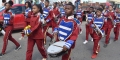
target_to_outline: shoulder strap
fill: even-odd
[[[78,24],[80,24],[80,21],[76,18],[72,19]]]

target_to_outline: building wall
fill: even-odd
[[[120,3],[120,0],[106,0],[109,1],[115,1],[115,3]]]

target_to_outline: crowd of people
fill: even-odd
[[[46,46],[46,38],[48,35],[51,39],[51,41],[55,39],[57,43],[57,41],[64,41],[66,42],[64,46],[63,47],[63,51],[67,51],[67,53],[63,55],[61,60],[71,60],[70,56],[69,58],[71,51],[71,49],[74,49],[76,41],[80,33],[81,34],[82,34],[82,30],[81,26],[83,19],[84,16],[86,21],[85,27],[86,29],[86,40],[82,43],[84,44],[88,43],[89,38],[89,35],[93,38],[90,40],[94,42],[93,49],[93,53],[91,57],[93,59],[95,59],[96,58],[98,53],[100,50],[100,46],[99,42],[101,39],[101,38],[105,37],[105,42],[104,47],[106,48],[110,42],[110,33],[113,28],[115,36],[114,41],[118,41],[120,24],[120,9],[113,9],[113,7],[112,5],[106,6],[101,5],[97,8],[95,8],[91,6],[89,6],[88,10],[82,9],[81,10],[81,5],[78,5],[78,9],[76,11],[75,9],[76,7],[70,2],[61,3],[55,2],[54,1],[52,9],[49,5],[50,1],[48,0],[41,0],[41,3],[39,4],[32,4],[29,1],[25,2],[26,11],[22,13],[24,14],[26,19],[25,22],[26,22],[24,30],[21,32],[22,36],[20,39],[20,40],[24,38],[25,34],[26,35],[28,36],[27,47],[26,56],[26,60],[32,60],[32,56],[34,45],[36,44],[38,49],[41,54],[43,58],[42,60],[47,60],[47,53],[44,47],[45,44]],[[13,21],[14,15],[10,10],[14,2],[10,1],[5,4],[5,10],[3,13],[3,20],[0,20],[1,24],[1,28],[2,28],[1,32],[4,32],[3,45],[2,51],[0,54],[1,58],[5,53],[6,55],[6,50],[8,42],[8,40],[12,41],[16,46],[15,50],[19,50],[21,47],[21,45],[12,37],[13,25]],[[52,34],[49,33],[48,30],[51,26],[52,28]]]

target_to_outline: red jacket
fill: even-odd
[[[53,18],[55,14],[56,17],[58,17],[60,13],[58,8],[56,7],[57,8],[53,8],[52,12],[53,10]]]
[[[82,23],[83,13],[83,12],[80,8],[76,13],[76,16],[81,23]],[[77,13],[81,13],[81,17],[78,18],[78,14]]]
[[[31,33],[29,36],[29,38],[34,39],[44,39],[44,34],[43,29],[41,24],[43,24],[38,20],[40,19],[40,15],[31,15],[30,22],[30,24],[31,28],[30,28],[32,32]]]
[[[58,24],[58,27],[56,28],[59,28],[59,26],[62,20],[64,20],[66,22],[72,22],[74,25],[72,33],[65,41],[72,40],[74,41],[74,44],[72,46],[73,49],[75,47],[75,43],[78,37],[79,32],[79,28],[77,27],[77,23],[72,19],[68,19],[64,17],[62,18],[61,18]],[[58,33],[59,33],[59,32],[58,31]]]
[[[104,16],[107,17],[111,16],[113,21],[114,20],[116,19],[115,12],[113,11],[108,11],[106,15]],[[107,24],[108,28],[112,28],[113,26],[112,22],[110,18],[107,19]]]

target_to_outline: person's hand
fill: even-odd
[[[67,51],[69,49],[65,46],[63,46],[63,51]]]

